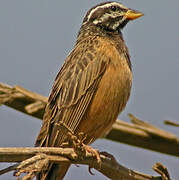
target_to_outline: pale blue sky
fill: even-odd
[[[48,95],[55,77],[65,58],[72,49],[83,18],[89,8],[101,1],[93,0],[68,0],[64,1],[56,0],[32,0],[28,1],[22,0],[0,0],[0,7],[0,81],[12,85],[18,85],[46,96]],[[142,0],[123,0],[122,3],[129,7],[143,12],[145,16],[128,24],[123,33],[130,52],[134,76],[132,94],[126,109],[119,118],[128,121],[127,113],[132,113],[140,118],[171,132],[176,133],[179,137],[179,132],[177,128],[167,126],[163,125],[163,120],[167,119],[172,120],[179,120],[179,98],[178,94],[179,90],[179,28],[179,14],[178,16],[179,0],[170,1],[166,0],[152,0],[148,1]],[[168,167],[174,179],[179,179],[179,172],[177,167],[179,164],[179,159],[158,153],[126,145],[105,140],[98,140],[92,145],[96,148],[102,151],[107,151],[113,154],[120,163],[135,170],[142,171],[146,173],[155,174],[151,169],[152,165],[156,162],[161,162]],[[0,112],[1,125],[0,128],[0,146],[4,147],[7,146],[32,146],[40,129],[41,121],[1,105]],[[89,175],[88,170],[82,166],[79,168],[73,166],[65,179],[72,179],[101,180],[106,178],[98,173],[94,176]],[[11,174],[0,176],[0,179],[7,180],[14,179]],[[0,168],[6,166],[1,164]]]

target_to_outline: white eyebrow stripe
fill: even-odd
[[[106,13],[107,14],[105,14],[99,19],[97,20],[96,18],[93,22],[94,24],[98,24],[98,23],[102,22],[110,17],[115,18],[118,16],[114,15]]]
[[[112,6],[116,6],[115,5],[125,9],[127,9],[127,7],[123,6],[123,5],[116,2],[111,2],[113,3],[109,3],[99,6],[98,6],[92,10],[91,11],[87,18],[87,20],[88,22],[94,12],[99,9],[102,8],[107,8]]]

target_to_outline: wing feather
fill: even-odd
[[[75,130],[78,126],[87,109],[95,94],[98,85],[105,70],[110,58],[106,58],[103,51],[97,50],[99,53],[96,55],[91,49],[101,48],[99,46],[97,47],[89,48],[90,44],[88,38],[86,40],[76,45],[75,48],[67,58],[63,66],[57,76],[54,83],[48,102],[45,113],[41,130],[36,142],[36,146],[58,146],[63,142],[64,136],[55,125],[57,123],[61,122],[65,124],[71,131],[75,132]]]

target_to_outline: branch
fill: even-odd
[[[162,153],[168,154],[179,157],[179,138],[173,134],[169,132],[160,129],[148,123],[142,121],[130,114],[129,116],[132,122],[133,123],[128,123],[123,121],[117,120],[109,134],[105,138],[115,141],[125,143],[131,145],[148,149]],[[42,119],[44,111],[47,101],[47,97],[42,96],[38,94],[27,90],[19,86],[15,86],[13,87],[0,83],[0,103],[29,115]]]
[[[163,122],[167,125],[169,125],[179,127],[179,123],[167,120],[166,120]]]
[[[45,97],[27,90],[19,86],[16,86],[12,87],[8,85],[1,83],[0,84],[0,103],[17,110],[29,115],[42,119],[47,101],[47,97]]]
[[[107,155],[104,153],[99,156],[101,160],[100,164],[94,155],[86,151],[84,152],[79,148],[75,150],[74,148],[53,148],[47,147],[49,148],[40,147],[42,148],[0,148],[0,162],[22,162],[11,167],[8,169],[17,171],[14,175],[18,176],[22,173],[27,173],[26,178],[29,177],[33,178],[35,176],[41,171],[47,169],[49,163],[55,163],[64,164],[62,163],[82,164],[89,165],[90,168],[94,168],[103,174],[110,179],[115,180],[121,179],[132,180],[171,180],[169,174],[167,170],[164,166],[159,163],[155,164],[153,168],[156,172],[158,172],[161,176],[156,177],[138,172],[127,168],[117,163],[117,162],[114,158],[109,158],[109,154]],[[7,172],[6,170],[2,170],[0,173]]]
[[[114,123],[113,128],[106,137],[107,139],[111,139],[111,140],[120,142],[139,147],[146,149],[148,149],[162,153],[163,153],[179,157],[179,138],[173,134],[169,132],[160,129],[146,122],[144,122],[138,119],[131,114],[129,114],[130,120],[131,118],[132,123],[128,123],[120,120],[117,120],[115,124]]]

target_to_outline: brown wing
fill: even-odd
[[[98,46],[92,46],[91,39],[85,39],[84,41],[77,44],[75,48],[67,58],[63,66],[57,76],[54,83],[48,102],[44,116],[43,123],[41,130],[36,142],[36,146],[58,146],[62,143],[63,139],[63,135],[56,126],[55,124],[61,122],[65,124],[69,129],[74,132],[80,122],[90,103],[96,91],[96,89],[104,72],[105,72],[106,66],[109,61],[109,58],[107,58],[103,50],[103,46],[99,46],[100,40],[96,39],[96,43],[98,40]]]

